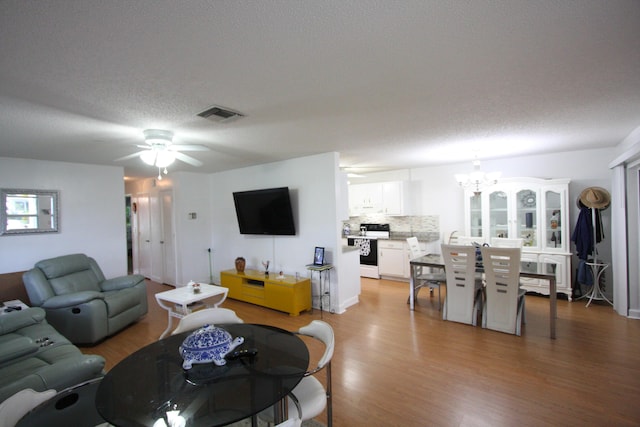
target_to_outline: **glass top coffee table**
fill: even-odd
[[[192,312],[194,305],[200,303],[209,307],[218,307],[226,299],[228,292],[228,288],[220,286],[198,283],[199,292],[194,292],[194,288],[189,285],[166,291],[154,294],[158,304],[168,312],[168,324],[167,328],[160,337],[161,339],[167,336],[173,328],[173,318],[179,319]]]
[[[213,363],[195,364],[189,371],[182,368],[183,360],[179,353],[179,346],[190,332],[180,333],[148,345],[129,356],[110,370],[102,380],[96,394],[96,406],[101,416],[111,424],[119,426],[140,426],[169,425],[167,417],[180,415],[189,427],[208,427],[223,426],[252,416],[284,399],[300,381],[308,367],[309,353],[306,345],[297,335],[282,329],[270,326],[250,324],[229,325],[219,325],[234,337],[243,336],[245,342],[235,350],[256,349],[255,356],[228,360],[225,366],[217,366]]]

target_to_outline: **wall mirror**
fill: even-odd
[[[59,232],[59,191],[23,189],[0,189],[0,218],[1,222],[0,227],[0,234],[4,235]]]

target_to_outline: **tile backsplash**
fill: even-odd
[[[360,223],[388,223],[392,233],[440,233],[439,216],[435,215],[409,216],[390,216],[378,214],[376,215],[368,215],[364,216],[350,217],[348,221],[344,221],[345,224],[348,223],[351,229],[351,234],[358,234]]]

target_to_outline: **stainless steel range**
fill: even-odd
[[[378,266],[378,252],[377,243],[378,239],[388,239],[390,235],[390,229],[389,224],[372,224],[364,223],[360,225],[360,234],[356,235],[348,236],[347,240],[349,246],[358,246],[360,249],[360,276],[379,279],[380,278]]]

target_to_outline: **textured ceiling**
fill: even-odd
[[[485,158],[614,146],[640,125],[640,2],[636,0],[530,1],[377,1],[309,0],[281,1],[69,0],[44,1],[0,0],[0,156],[30,158],[124,166],[128,176],[153,176],[156,172],[136,158],[114,163],[114,159],[136,152],[146,127],[174,130],[176,143],[207,145],[212,151],[189,153],[205,163],[198,168],[179,162],[169,169],[212,172],[330,151],[340,152],[342,166],[364,171],[415,167],[469,160],[475,155]],[[195,116],[215,103],[240,111],[247,116],[231,123],[215,123]]]

